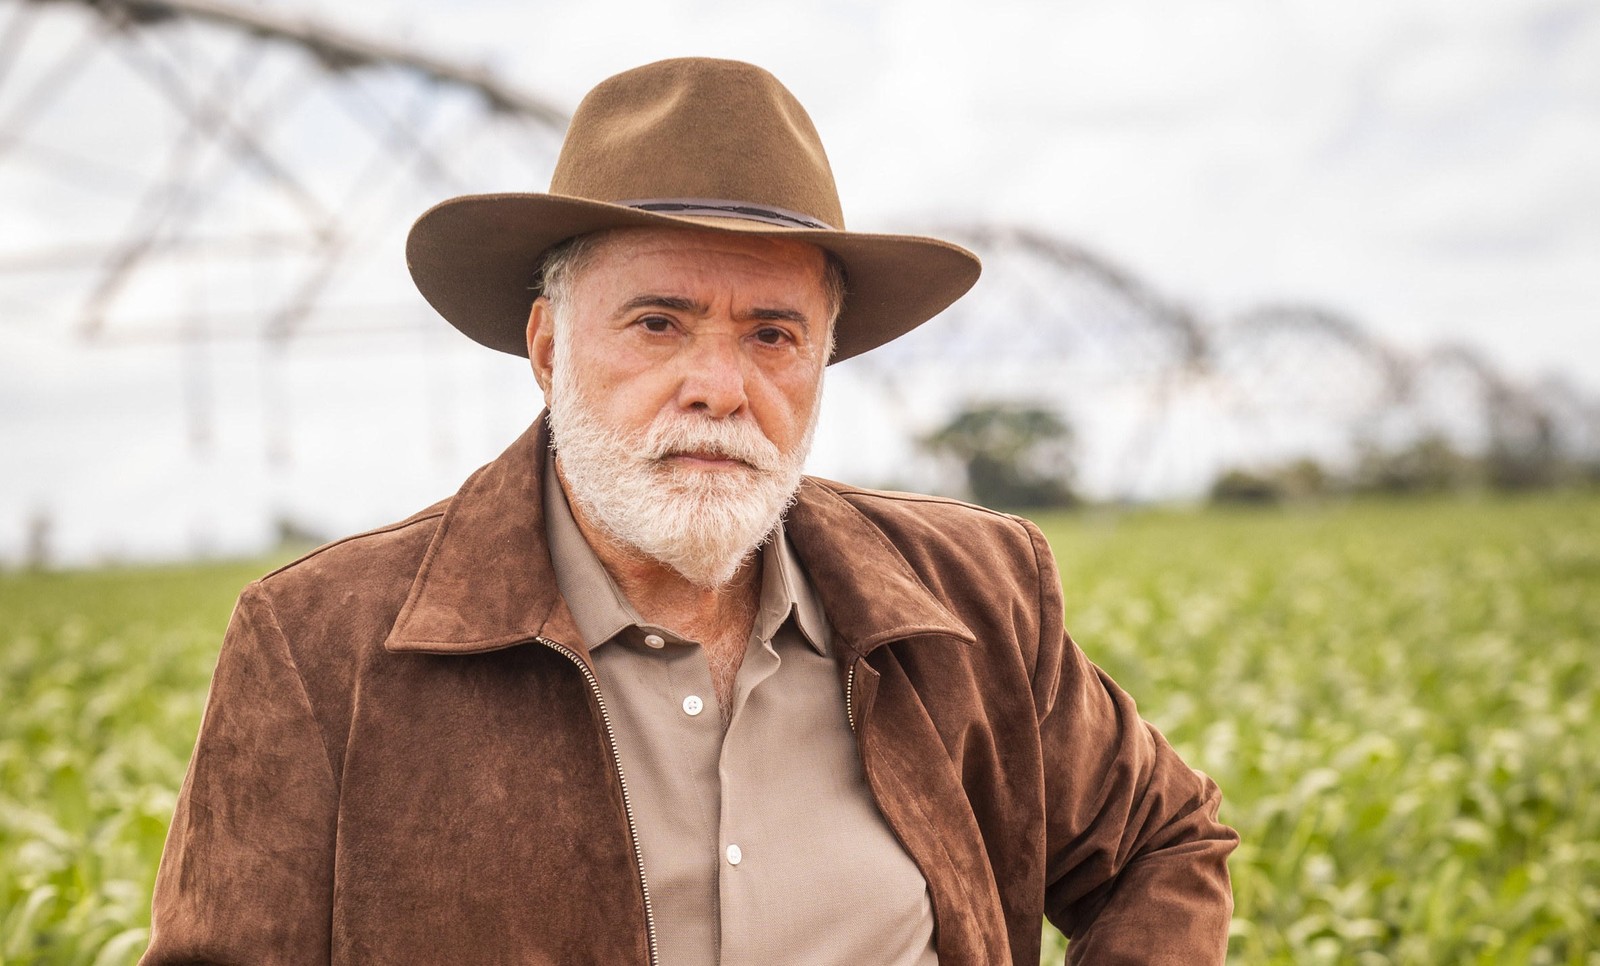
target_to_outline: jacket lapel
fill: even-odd
[[[806,478],[787,517],[788,537],[803,563],[837,637],[851,651],[862,656],[892,640],[918,636],[939,636],[970,644],[976,642],[973,633],[940,602],[916,574],[909,563],[880,530],[828,482]]]
[[[542,416],[495,460],[474,473],[451,500],[427,550],[406,601],[384,645],[390,652],[479,653],[546,636],[571,646],[580,654],[587,654],[558,589],[546,541],[542,494],[545,462],[549,455],[548,436]]]

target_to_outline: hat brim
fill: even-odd
[[[407,266],[422,296],[451,324],[483,346],[526,358],[525,331],[530,308],[537,293],[535,275],[544,252],[557,243],[583,233],[625,227],[686,227],[804,241],[834,253],[846,267],[847,295],[835,328],[835,350],[829,364],[863,353],[900,336],[941,312],[974,285],[982,268],[976,255],[957,245],[928,237],[783,227],[735,218],[670,215],[585,199],[538,193],[501,193],[462,196],[441,202],[420,216],[411,228],[406,245]]]

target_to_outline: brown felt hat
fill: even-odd
[[[959,246],[927,237],[846,232],[831,168],[811,120],[793,95],[765,69],[734,61],[686,57],[649,64],[606,79],[583,99],[570,123],[547,193],[498,193],[455,197],[430,208],[412,226],[406,248],[408,267],[422,295],[450,322],[480,344],[525,357],[525,328],[543,255],[551,246],[579,234],[612,228],[680,226],[806,241],[835,254],[845,266],[847,295],[837,323],[834,361],[857,355],[902,335],[947,307],[974,284],[981,268],[976,256]]]

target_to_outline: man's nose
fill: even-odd
[[[721,333],[705,333],[690,340],[681,360],[683,368],[679,392],[680,408],[697,411],[712,418],[724,418],[738,413],[747,404],[745,362],[738,338]]]

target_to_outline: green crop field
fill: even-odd
[[[1068,624],[1078,642],[1130,692],[1191,763],[1215,777],[1225,792],[1224,816],[1245,839],[1233,863],[1237,907],[1230,952],[1237,963],[1600,963],[1600,495],[1502,500],[1365,504],[1272,512],[1147,512],[1044,519],[1067,585]],[[144,948],[151,882],[222,630],[238,588],[273,561],[219,566],[0,576],[0,962],[128,963]],[[1045,959],[1060,959],[1059,939],[1050,935]]]

